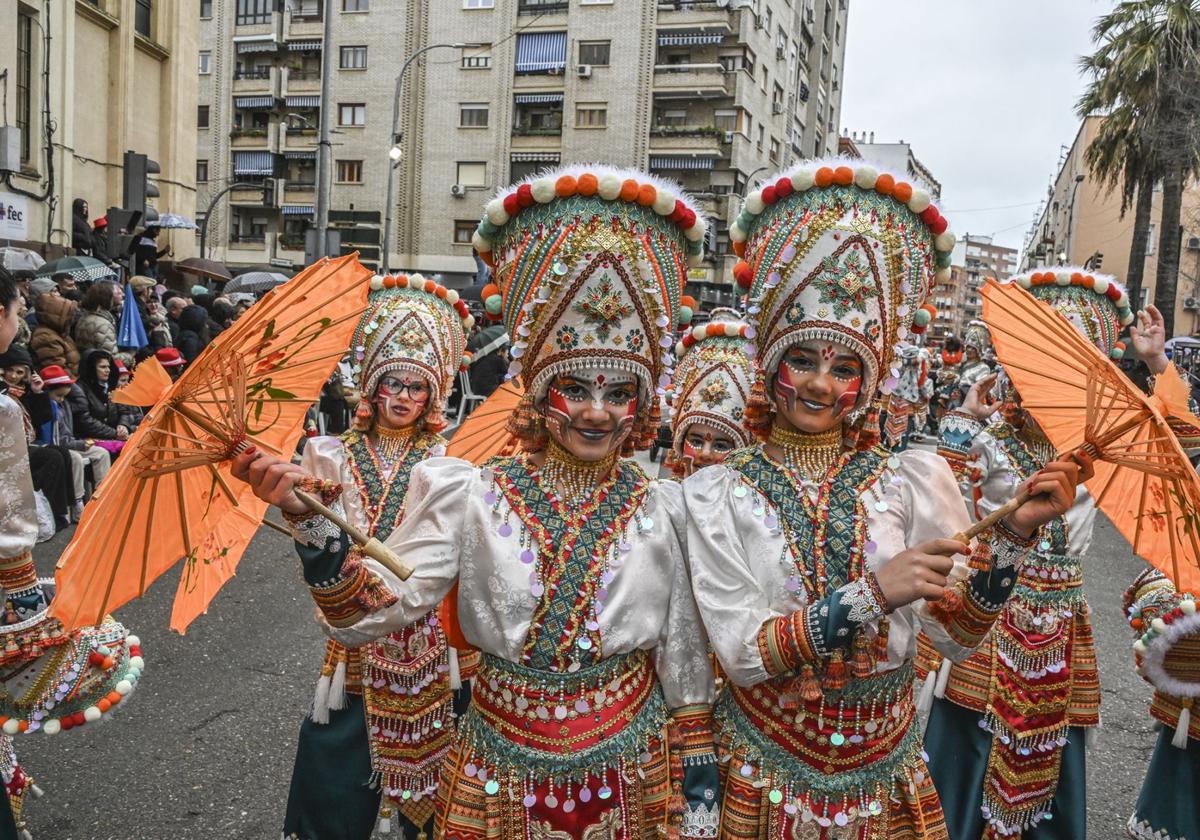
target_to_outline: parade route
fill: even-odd
[[[324,641],[312,617],[314,607],[300,578],[298,560],[284,536],[263,527],[243,558],[238,574],[183,638],[167,629],[170,604],[177,578],[169,574],[144,598],[127,605],[118,615],[142,638],[148,669],[132,703],[109,723],[89,728],[81,737],[27,737],[19,740],[21,760],[47,795],[29,803],[29,826],[35,838],[62,840],[196,840],[213,837],[272,840],[279,835],[299,724],[311,697]],[[1119,840],[1134,802],[1155,738],[1146,709],[1150,690],[1132,671],[1131,634],[1121,614],[1121,593],[1142,567],[1106,519],[1099,519],[1084,583],[1092,606],[1103,694],[1103,724],[1096,747],[1089,753],[1088,815],[1090,840]],[[49,575],[72,530],[34,548],[39,574]]]

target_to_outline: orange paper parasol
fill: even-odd
[[[508,418],[516,409],[524,392],[510,380],[505,382],[471,413],[453,433],[447,448],[447,455],[464,459],[478,465],[494,456],[508,454],[515,450],[515,444],[506,426]]]
[[[1095,474],[1086,484],[1096,503],[1133,547],[1135,553],[1172,577],[1181,590],[1200,587],[1200,480],[1170,429],[1168,418],[1200,425],[1187,409],[1187,390],[1172,368],[1159,378],[1154,396],[1145,395],[1120,369],[1060,314],[1015,283],[999,283],[990,279],[983,290],[983,319],[989,327],[998,359],[1021,396],[1021,402],[1060,453],[1068,454],[1082,448],[1095,457]]]
[[[242,553],[263,519],[266,505],[254,497],[247,485],[231,477],[229,458],[253,444],[277,455],[291,454],[302,428],[305,414],[346,349],[366,303],[370,271],[352,256],[319,262],[264,297],[223,333],[173,382],[153,358],[139,366],[129,387],[113,396],[119,402],[153,406],[86,508],[75,536],[60,558],[52,613],[69,628],[99,623],[105,614],[145,592],[152,582],[181,560],[186,560],[174,603],[171,626],[181,633],[205,609],[221,586],[233,575]]]

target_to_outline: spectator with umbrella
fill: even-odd
[[[110,356],[116,353],[118,348],[117,342],[118,316],[121,312],[124,301],[124,291],[113,282],[96,282],[86,293],[81,304],[82,314],[75,328],[75,341],[81,353],[85,355],[90,349],[104,349]]]
[[[126,348],[132,350],[137,350],[149,343],[143,321],[143,317],[137,296],[131,282],[124,292],[116,343],[119,348]],[[137,278],[143,280],[149,278]]]
[[[146,227],[133,248],[133,253],[135,260],[136,274],[157,277],[157,263],[160,258],[171,255],[172,251],[169,245],[159,249],[156,239],[161,230],[159,225],[155,224]]]
[[[78,287],[75,275],[69,272],[63,271],[54,273],[51,278],[56,284],[59,295],[65,298],[79,302],[82,297],[82,293]]]
[[[35,299],[35,310],[38,322],[31,335],[29,347],[39,369],[48,365],[60,365],[73,375],[78,372],[80,353],[71,336],[71,329],[79,307],[77,302],[61,296],[56,291],[40,294]]]

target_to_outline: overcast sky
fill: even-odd
[[[1056,172],[1062,146],[1071,144],[1079,125],[1073,108],[1085,84],[1078,70],[1078,57],[1091,51],[1090,31],[1095,20],[1115,5],[1107,0],[850,0],[842,107],[842,128],[851,131],[874,131],[876,142],[905,140],[911,144],[915,155],[942,184],[942,208],[956,233],[994,234],[998,243],[1019,248],[1039,203]]]

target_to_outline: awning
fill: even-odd
[[[545,104],[552,103],[561,105],[564,98],[564,94],[560,92],[556,93],[540,93],[518,94],[514,95],[514,104],[518,105],[529,104]]]
[[[257,151],[234,151],[233,156],[233,167],[235,175],[272,175],[274,171],[274,157],[271,152]]]
[[[285,205],[281,208],[283,216],[312,216],[314,213],[314,207],[305,205]]]
[[[285,158],[289,160],[315,160],[317,155],[316,151],[285,151],[284,154]]]
[[[650,156],[649,168],[653,170],[709,170],[714,167],[715,159],[710,157],[673,156]]]
[[[320,95],[297,95],[295,96],[289,96],[285,98],[285,103],[288,108],[320,108]]]
[[[517,40],[515,67],[516,72],[534,72],[548,70],[564,70],[566,64],[567,32],[552,32],[520,33]]]
[[[724,40],[724,34],[717,32],[686,31],[682,32],[663,32],[658,35],[658,46],[692,46],[721,44]]]
[[[318,51],[322,49],[322,42],[319,40],[304,40],[302,41],[291,41],[287,42],[287,49],[290,51]]]
[[[560,160],[560,153],[556,152],[515,152],[511,154],[510,162],[541,163],[552,163],[557,164]]]
[[[249,53],[261,53],[276,52],[278,45],[273,35],[256,35],[252,36],[234,36],[235,51],[240,54]]]
[[[253,109],[269,109],[274,107],[276,99],[272,96],[241,96],[239,97],[234,97],[234,106],[238,108]]]

